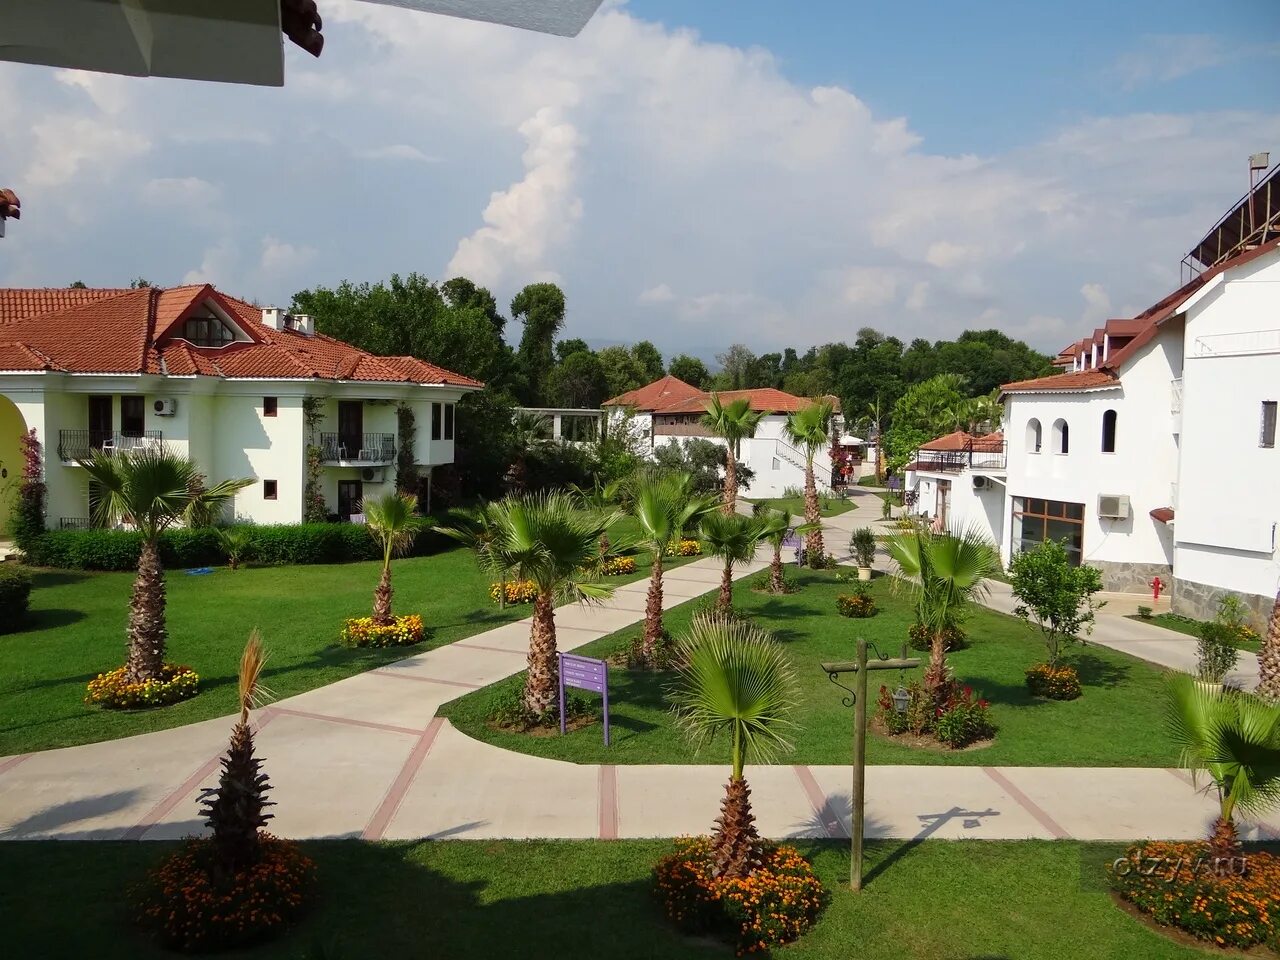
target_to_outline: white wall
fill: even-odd
[[[975,530],[994,544],[1000,545],[1004,542],[1005,488],[1001,483],[988,479],[987,486],[980,490],[974,488],[973,480],[974,474],[967,469],[958,473],[949,473],[922,471],[914,472],[906,478],[907,489],[916,489],[919,499],[913,511],[932,518],[936,515],[937,491],[940,482],[949,481],[951,492],[947,524],[949,529],[961,531]]]

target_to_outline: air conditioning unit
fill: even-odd
[[[366,467],[361,470],[362,481],[367,482],[385,482],[385,468]]]
[[[177,408],[176,400],[171,398],[157,398],[153,403],[153,411],[158,416],[176,416]]]
[[[992,481],[990,477],[980,475],[972,477],[972,483],[973,489],[979,491],[992,488]]]
[[[1113,519],[1128,519],[1130,515],[1130,499],[1128,495],[1098,495],[1098,514],[1100,518]]]

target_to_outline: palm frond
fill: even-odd
[[[247,723],[250,710],[262,706],[273,698],[272,692],[261,683],[261,677],[266,658],[259,630],[255,627],[251,632],[241,657],[238,674],[238,687],[241,712],[241,723]]]
[[[366,525],[372,535],[383,548],[385,555],[402,555],[410,550],[417,535],[428,527],[429,521],[417,513],[417,497],[412,495],[393,492],[380,497],[367,499],[361,503],[361,511],[365,516]]]

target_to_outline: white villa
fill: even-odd
[[[257,483],[237,493],[233,509],[236,519],[261,523],[291,523],[303,520],[309,445],[320,451],[319,487],[330,513],[348,519],[364,498],[394,489],[401,407],[413,416],[412,459],[429,478],[431,468],[454,460],[454,403],[483,384],[412,357],[378,357],[316,332],[311,317],[250,305],[203,284],[166,289],[0,289],[0,519],[6,521],[23,467],[18,437],[32,428],[43,447],[49,528],[72,528],[90,525],[95,492],[77,461],[95,450],[113,451],[160,442],[193,458],[211,483],[234,477],[253,477]]]
[[[1132,319],[1111,320],[1058,355],[1061,374],[1003,385],[1004,434],[979,439],[955,434],[922,446],[906,477],[907,490],[916,490],[918,510],[953,527],[977,526],[999,543],[1002,559],[1046,538],[1065,540],[1073,558],[1101,569],[1106,590],[1147,593],[1155,576],[1171,589],[1173,611],[1201,618],[1210,617],[1224,592],[1239,594],[1262,622],[1270,611],[1280,578],[1280,451],[1277,447],[1277,403],[1280,399],[1280,234],[1274,209],[1250,229],[1236,207],[1192,253],[1203,269],[1181,288]]]
[[[701,438],[723,445],[723,441],[700,423],[712,395],[670,375],[606,401],[603,406],[610,429],[618,429],[625,422],[650,452],[663,444],[679,444],[690,438]],[[754,435],[741,442],[738,459],[754,471],[755,476],[744,494],[753,499],[780,497],[789,488],[804,488],[805,454],[786,439],[786,423],[789,415],[813,402],[770,387],[745,390],[719,391],[720,399],[726,403],[744,397],[750,400],[751,408],[764,414]],[[816,482],[820,490],[830,490],[832,474],[829,452],[819,451],[814,462]],[[843,426],[838,400],[831,398],[838,411],[831,429],[838,437]]]

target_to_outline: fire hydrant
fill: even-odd
[[[1160,578],[1157,576],[1152,580],[1151,584],[1153,591],[1153,601],[1159,602],[1161,591],[1164,585]]]

